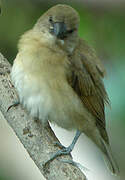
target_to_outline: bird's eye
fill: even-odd
[[[71,29],[66,32],[69,34],[73,33],[73,32],[77,29]]]
[[[69,33],[73,33],[74,30],[72,29],[67,32]]]
[[[49,17],[49,22],[53,22],[52,16]]]

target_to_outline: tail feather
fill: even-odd
[[[106,164],[109,169],[114,175],[118,175],[119,173],[119,168],[112,154],[112,152],[109,144],[107,144],[101,137],[101,143],[103,147],[104,156],[104,160]]]

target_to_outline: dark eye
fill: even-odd
[[[72,29],[67,32],[69,33],[73,33],[74,30]]]
[[[72,29],[67,31],[69,35],[70,34],[73,33],[76,29]]]
[[[49,17],[49,22],[53,22],[52,16]]]

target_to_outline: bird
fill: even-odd
[[[78,34],[80,19],[78,12],[70,6],[65,4],[57,4],[45,12],[37,21],[33,28],[24,33],[21,37],[18,44],[18,52],[13,64],[11,74],[12,83],[13,83],[17,91],[19,97],[19,101],[33,118],[38,118],[45,128],[48,121],[68,130],[75,130],[76,134],[72,142],[68,147],[64,147],[60,144],[59,144],[63,148],[57,152],[49,159],[52,160],[58,156],[68,154],[72,151],[81,133],[83,133],[96,144],[101,151],[108,167],[113,174],[118,174],[119,170],[118,166],[112,154],[108,136],[106,129],[105,112],[105,108],[106,104],[109,104],[109,99],[103,82],[103,78],[105,75],[105,69],[102,63],[96,54],[95,50],[83,39]]]

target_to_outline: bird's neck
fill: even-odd
[[[54,52],[61,53],[59,54],[71,55],[76,47],[78,43],[78,38],[72,38],[63,40],[59,40],[54,37],[50,36],[49,35],[45,33],[41,33],[41,34],[35,31],[31,30],[27,32],[21,37],[21,38],[19,42],[18,47],[20,51],[34,51],[34,49],[38,49],[43,46],[48,48],[49,49]],[[37,48],[34,48],[35,47]]]

